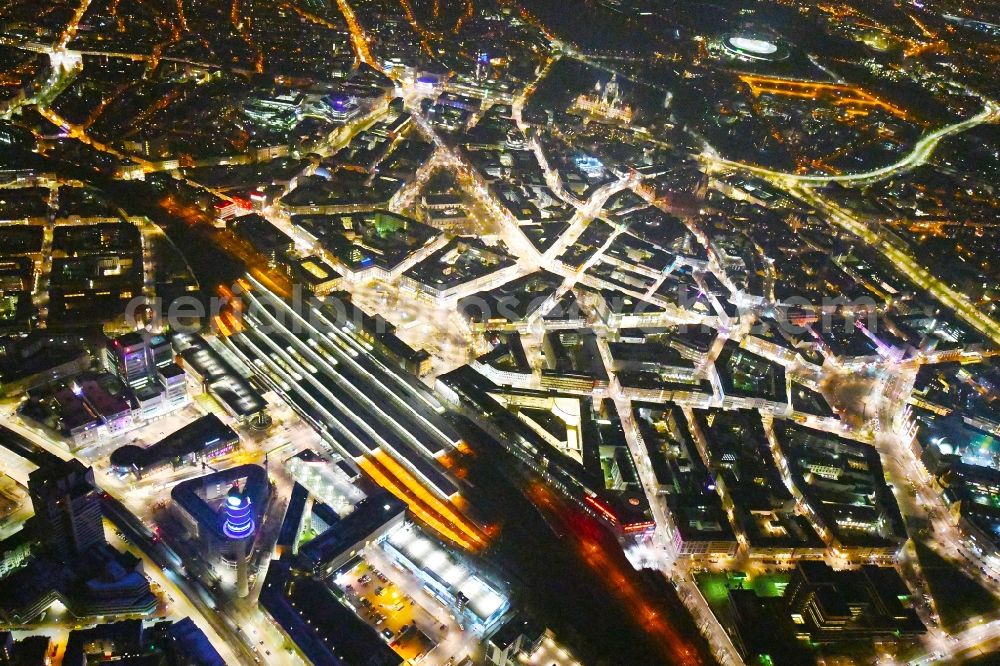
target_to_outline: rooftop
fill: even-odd
[[[465,237],[456,237],[428,257],[406,271],[404,275],[434,292],[443,292],[449,289],[516,265],[516,261],[507,251],[501,242],[494,246],[488,246],[477,238]]]
[[[113,467],[123,470],[141,472],[165,463],[173,462],[224,442],[235,442],[239,440],[237,433],[224,423],[214,414],[207,414],[173,432],[154,444],[144,448],[130,444],[119,447],[111,454],[110,463]]]
[[[375,267],[391,272],[410,256],[440,235],[436,229],[415,220],[387,211],[378,210],[370,212],[333,215],[293,215],[293,223],[305,228],[318,237],[325,248],[334,258],[353,272]]]

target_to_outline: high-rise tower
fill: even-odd
[[[237,592],[240,597],[246,597],[249,593],[248,564],[249,552],[256,526],[253,517],[253,509],[250,499],[240,491],[239,487],[234,485],[227,495],[225,506],[225,521],[223,525],[223,533],[233,541],[234,556],[236,561],[237,581]]]
[[[93,469],[82,465],[78,460],[73,459],[56,465],[47,466],[34,471],[29,475],[28,487],[39,530],[54,552],[65,559],[84,552],[94,545],[106,543],[102,519],[100,500],[100,489],[95,485]]]

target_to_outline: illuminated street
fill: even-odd
[[[0,663],[100,664],[142,656],[158,664],[500,666],[994,663],[1000,652],[1000,197],[999,23],[988,5],[942,0],[896,4],[615,0],[369,0],[198,3],[128,0],[12,0],[0,6],[0,615]]]

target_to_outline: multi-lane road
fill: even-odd
[[[996,122],[1000,117],[1000,105],[990,100],[985,100],[983,110],[974,116],[930,132],[917,141],[911,151],[898,162],[869,171],[851,174],[823,175],[793,174],[724,159],[708,150],[699,157],[711,172],[740,172],[752,174],[814,207],[829,220],[863,240],[868,246],[879,252],[905,276],[994,342],[1000,343],[1000,324],[982,312],[963,295],[929,272],[917,258],[886,237],[875,220],[867,220],[824,196],[814,188],[834,183],[845,185],[863,185],[885,179],[928,163],[941,140],[985,123]]]
[[[882,254],[893,266],[914,283],[954,312],[965,321],[995,342],[1000,343],[1000,324],[977,308],[963,295],[932,274],[918,259],[886,238],[876,224],[868,224],[857,215],[825,197],[810,187],[795,186],[788,191],[825,214],[828,219],[863,240],[868,246]]]
[[[764,179],[788,186],[800,185],[813,186],[821,186],[836,183],[844,185],[854,185],[870,183],[890,177],[927,163],[930,159],[941,140],[949,136],[963,132],[979,125],[994,122],[1000,119],[1000,105],[987,99],[982,110],[970,118],[939,128],[924,135],[916,142],[910,151],[895,163],[867,171],[847,174],[801,174],[777,171],[758,166],[726,159],[707,151],[699,156],[710,168],[717,169],[721,168],[751,173]]]

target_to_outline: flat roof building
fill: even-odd
[[[185,370],[198,380],[207,392],[217,399],[226,411],[239,420],[246,419],[266,409],[266,402],[257,390],[218,352],[202,337],[196,334],[175,334],[172,338],[173,345],[179,351]]]
[[[318,573],[330,574],[344,564],[358,550],[369,541],[381,537],[393,526],[402,522],[405,516],[406,505],[391,495],[384,493],[379,495],[371,496],[358,503],[353,511],[326,531],[303,546],[299,553],[298,560],[303,568]]]
[[[110,460],[111,466],[121,474],[130,473],[140,477],[168,466],[176,467],[215,457],[231,451],[239,446],[239,435],[226,425],[214,414],[207,414],[165,437],[158,442],[145,448],[131,444],[120,447],[111,454]]]

